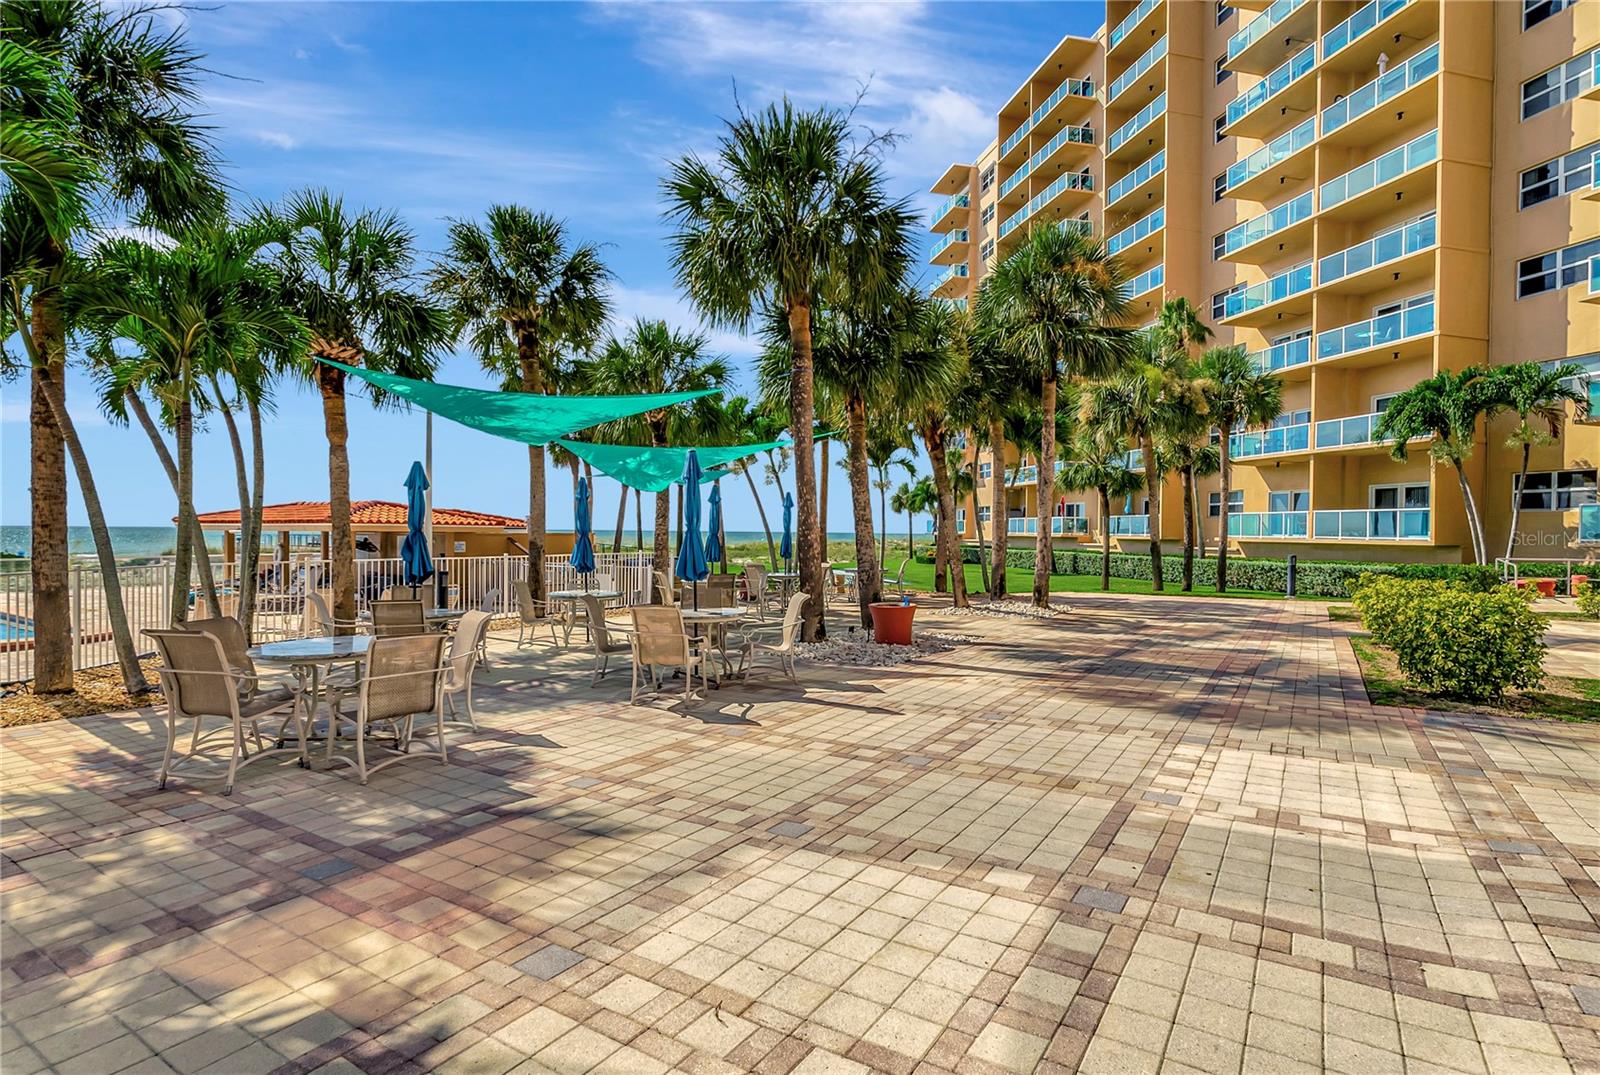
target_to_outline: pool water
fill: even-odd
[[[0,641],[31,640],[34,636],[32,621],[24,618],[7,615],[0,615]]]

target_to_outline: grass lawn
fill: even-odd
[[[1364,634],[1351,636],[1350,641],[1361,668],[1369,699],[1373,704],[1423,708],[1506,717],[1541,718],[1567,721],[1600,723],[1600,679],[1547,676],[1541,689],[1529,691],[1513,691],[1495,703],[1464,701],[1421,689],[1407,680],[1398,669],[1393,655]]]
[[[1212,587],[1198,585],[1186,595],[1176,582],[1168,582],[1164,595],[1283,599],[1282,593],[1231,589],[1223,594],[1217,594]],[[1095,575],[1051,575],[1050,590],[1054,593],[1079,593],[1100,592],[1100,576]],[[905,579],[908,589],[930,593],[934,588],[934,566],[929,563],[913,562],[907,565]],[[1014,596],[1031,594],[1033,583],[1032,570],[1012,568],[1007,571],[1008,592]],[[1149,581],[1124,579],[1113,577],[1110,581],[1112,593],[1149,594],[1154,592]],[[975,594],[982,590],[982,572],[977,564],[966,564],[965,568],[968,591]],[[892,584],[899,562],[891,557],[886,581]],[[1322,598],[1303,598],[1309,600],[1327,600]]]

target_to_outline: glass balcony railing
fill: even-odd
[[[969,277],[969,267],[965,264],[957,264],[952,266],[940,277],[938,286],[942,286],[954,279],[963,279]]]
[[[1588,292],[1590,296],[1600,295],[1600,257],[1590,259],[1589,268],[1589,281]]]
[[[1069,79],[1060,85],[1031,115],[1029,121],[1030,126],[1038,125],[1055,106],[1068,97],[1093,98],[1095,93],[1093,80],[1089,79]]]
[[[1323,184],[1319,190],[1321,206],[1325,210],[1366,192],[1416,168],[1432,163],[1438,159],[1438,131],[1435,129],[1360,166]]]
[[[1224,233],[1223,254],[1229,255],[1273,234],[1311,217],[1313,213],[1313,194],[1308,191],[1267,212],[1237,225]]]
[[[1030,170],[1038,167],[1063,145],[1073,143],[1093,145],[1094,141],[1094,130],[1092,126],[1065,126],[1030,158],[1026,168]]]
[[[1224,298],[1223,319],[1235,317],[1255,309],[1275,303],[1309,290],[1312,286],[1313,274],[1310,262],[1287,270],[1268,280],[1240,291],[1229,294]]]
[[[1126,469],[1140,471],[1144,470],[1144,459],[1142,450],[1137,449],[1133,449],[1126,452],[1123,459],[1123,465]]]
[[[1013,148],[1031,131],[1033,123],[1031,116],[1011,135],[1001,143],[1000,156],[1004,157]]]
[[[1111,515],[1107,521],[1110,534],[1117,536],[1149,536],[1148,515]]]
[[[1107,49],[1114,49],[1155,7],[1160,0],[1141,0],[1137,7],[1114,28],[1109,35]]]
[[[1003,198],[1030,174],[1032,167],[1031,161],[1025,161],[1018,169],[999,186],[999,197]]]
[[[1106,191],[1106,204],[1110,205],[1165,170],[1165,152],[1164,148],[1142,163],[1134,170],[1112,184]]]
[[[1275,26],[1299,8],[1307,0],[1278,0],[1230,38],[1227,47],[1227,57],[1230,61],[1269,32]]]
[[[1109,155],[1164,113],[1166,109],[1166,93],[1163,92],[1153,100],[1144,106],[1137,114],[1114,131],[1107,140],[1106,151]]]
[[[1073,517],[1055,516],[1051,518],[1050,531],[1053,535],[1082,534],[1087,533],[1087,519],[1083,517]],[[1007,518],[1007,535],[1036,535],[1038,531],[1038,520],[1035,516]]]
[[[1230,454],[1235,458],[1249,458],[1258,456],[1310,450],[1310,423],[1280,426],[1257,431],[1231,434],[1229,444]]]
[[[1374,109],[1413,86],[1436,74],[1439,69],[1439,45],[1435,43],[1411,58],[1401,66],[1388,71],[1354,91],[1347,97],[1331,105],[1321,113],[1322,133],[1326,136]]]
[[[1428,508],[1410,508],[1406,509],[1383,509],[1314,511],[1313,516],[1313,537],[1319,540],[1426,540],[1430,535],[1430,513]]]
[[[969,241],[969,231],[965,229],[955,229],[944,234],[935,242],[930,251],[930,257],[936,257],[945,249],[954,243],[965,243]]]
[[[1371,413],[1344,418],[1316,422],[1315,442],[1317,449],[1367,445],[1377,443],[1373,435],[1382,413]]]
[[[1167,54],[1167,38],[1164,36],[1110,84],[1107,101],[1112,102],[1123,92],[1138,81],[1152,66]]]
[[[1579,511],[1578,542],[1582,544],[1595,544],[1600,543],[1600,504],[1581,505]]]
[[[1133,224],[1120,230],[1107,240],[1107,251],[1114,255],[1164,227],[1164,207],[1160,207],[1140,219]]]
[[[1014,476],[1011,480],[1011,484],[1032,484],[1037,482],[1038,476],[1038,468],[1035,464],[1016,468]]]
[[[1435,325],[1435,307],[1431,299],[1401,311],[1346,325],[1317,335],[1317,360],[1325,360],[1433,333]]]
[[[1309,363],[1311,356],[1311,338],[1307,336],[1272,346],[1264,350],[1251,353],[1250,357],[1259,372],[1268,373]]]
[[[1309,511],[1285,511],[1281,512],[1249,512],[1229,513],[1229,532],[1231,537],[1244,538],[1304,538],[1308,536]]]
[[[1311,70],[1316,64],[1316,46],[1311,43],[1244,93],[1228,104],[1226,123],[1231,125],[1259,107]]]
[[[1070,189],[1089,191],[1093,189],[1092,175],[1088,173],[1069,173],[1063,174],[1037,195],[1025,206],[1015,212],[1001,224],[998,235],[1003,238],[1049,201],[1063,192]]]
[[[1157,265],[1133,278],[1129,283],[1127,294],[1129,298],[1141,295],[1164,284],[1164,264]]]
[[[1436,217],[1430,214],[1422,219],[1388,229],[1367,241],[1344,249],[1321,259],[1318,266],[1318,276],[1323,285],[1435,246],[1436,240]]]
[[[968,208],[970,204],[969,194],[961,193],[953,196],[940,206],[933,216],[933,221],[937,222],[953,209],[960,208]]]
[[[1379,23],[1406,6],[1412,0],[1372,0],[1322,36],[1322,58],[1326,60],[1371,30]]]
[[[1316,119],[1312,117],[1229,167],[1226,174],[1225,189],[1230,190],[1273,167],[1279,163],[1310,145],[1316,138]]]

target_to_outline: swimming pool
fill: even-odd
[[[8,641],[31,640],[34,636],[32,619],[8,614],[0,613],[0,641]]]

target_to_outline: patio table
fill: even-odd
[[[726,627],[743,621],[748,615],[748,611],[741,608],[707,608],[703,609],[683,608],[680,612],[686,629],[699,628],[705,632],[708,641],[717,646],[725,674],[732,674],[726,651]]]
[[[570,637],[575,626],[577,605],[586,596],[592,596],[601,602],[617,599],[623,596],[620,591],[609,589],[580,590],[566,590],[548,591],[547,598],[552,601],[559,601],[572,604],[572,614],[563,618],[563,645],[570,645]],[[588,628],[586,624],[586,638]]]
[[[308,740],[314,728],[316,709],[324,682],[324,669],[342,662],[359,660],[365,655],[373,640],[371,635],[351,635],[347,636],[318,636],[267,643],[250,650],[250,656],[256,663],[287,665],[295,676],[306,707],[304,734]],[[328,733],[326,737],[326,758],[331,761],[337,732],[334,719],[330,712]]]

